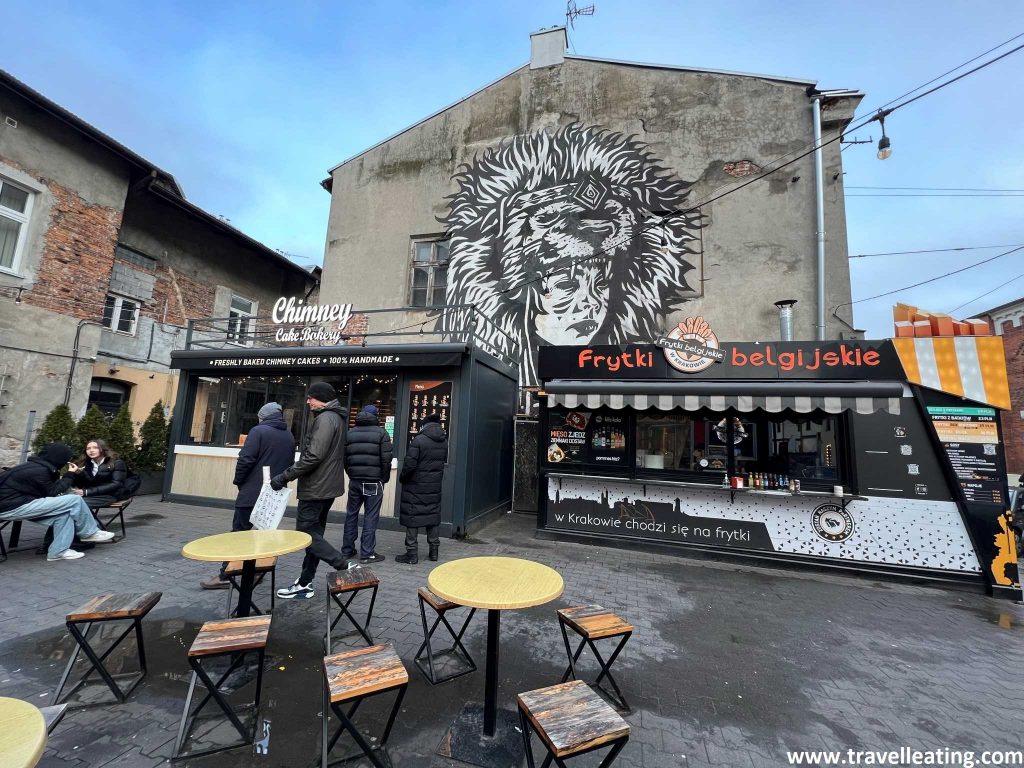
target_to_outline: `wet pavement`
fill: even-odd
[[[565,666],[565,653],[554,610],[572,604],[598,602],[630,620],[637,629],[613,669],[633,710],[626,715],[633,736],[616,764],[627,766],[787,766],[786,750],[1019,750],[1024,693],[1024,607],[977,594],[821,574],[750,567],[532,539],[532,517],[508,514],[469,541],[442,540],[441,560],[495,554],[527,557],[553,566],[566,579],[565,595],[549,605],[503,614],[499,701],[511,709],[515,693],[555,683]],[[97,546],[80,561],[51,563],[27,550],[0,564],[0,694],[46,705],[72,649],[62,616],[98,593],[159,590],[164,597],[144,622],[149,673],[124,705],[102,703],[69,711],[50,737],[41,766],[152,766],[168,762],[191,675],[185,653],[203,622],[224,616],[225,593],[197,588],[212,567],[181,558],[180,547],[190,539],[227,529],[232,513],[161,502],[138,498],[128,513],[128,538],[115,544]],[[423,637],[416,595],[433,564],[424,557],[416,567],[392,562],[402,548],[402,533],[381,531],[378,550],[389,558],[371,568],[382,581],[371,626],[376,642],[392,642],[409,670],[411,683],[389,743],[393,764],[401,767],[462,765],[435,754],[449,727],[466,704],[482,701],[486,617],[479,611],[464,639],[480,670],[432,687],[411,661]],[[255,745],[177,763],[188,766],[313,766],[319,762],[324,592],[309,600],[279,601],[273,617]],[[210,703],[187,745],[194,750],[238,737]],[[356,719],[377,734],[393,699],[382,695],[362,705]],[[280,558],[278,587],[292,582],[302,558],[300,554]],[[135,657],[114,652],[111,671],[130,673]],[[79,693],[85,704],[110,695],[103,687]],[[239,705],[252,695],[251,685],[230,693]],[[357,647],[355,636],[335,642],[334,651]],[[30,545],[42,532],[27,524],[23,542]],[[256,602],[267,603],[268,584],[257,589]],[[331,525],[327,536],[340,544],[340,527]],[[353,751],[344,739],[335,756]],[[597,765],[594,755],[575,764]]]

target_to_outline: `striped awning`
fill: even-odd
[[[732,409],[741,412],[762,411],[776,413],[789,410],[798,413],[822,412],[836,414],[846,411],[867,414],[882,411],[898,415],[903,388],[901,382],[816,382],[812,384],[773,381],[765,382],[707,382],[697,381],[663,382],[616,382],[555,380],[545,386],[549,406],[584,407],[592,409],[605,406],[615,409],[623,408],[696,411],[704,409],[718,412]]]
[[[1002,337],[987,336],[981,337],[963,336],[956,337],[895,338],[893,342],[908,381],[974,401],[1006,410],[1011,406]]]

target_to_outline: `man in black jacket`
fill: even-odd
[[[268,467],[271,477],[283,473],[295,460],[295,440],[284,420],[281,406],[275,402],[269,402],[257,412],[259,423],[249,431],[238,456],[233,484],[238,488],[231,531],[251,530],[252,526],[249,520],[263,485],[263,466]],[[230,587],[224,575],[227,563],[222,563],[219,575],[201,582],[203,589],[222,589]]]
[[[75,535],[85,542],[95,543],[112,541],[114,533],[100,530],[88,506],[81,496],[67,493],[73,483],[70,477],[60,478],[60,471],[74,455],[71,447],[62,443],[51,443],[43,447],[36,456],[29,457],[28,461],[4,472],[0,477],[0,520],[20,521],[27,520],[53,527],[53,541],[48,548],[47,557],[49,561],[71,560],[81,558],[84,554],[71,548]]]
[[[346,440],[344,466],[349,478],[348,502],[344,529],[342,555],[352,558],[358,530],[358,518],[360,507],[365,504],[363,529],[360,541],[360,562],[364,564],[383,561],[385,557],[376,552],[376,533],[383,496],[383,486],[390,478],[392,455],[392,441],[386,430],[379,425],[377,406],[372,404],[362,409],[356,418],[355,426],[349,429]]]
[[[433,561],[438,560],[440,511],[442,496],[443,469],[447,459],[447,437],[440,423],[440,418],[437,413],[432,413],[423,419],[418,433],[409,446],[400,475],[402,486],[400,506],[400,522],[406,529],[405,545],[406,553],[395,558],[397,563],[418,564],[418,548],[417,537],[419,528],[425,529],[428,546],[428,558]]]
[[[344,461],[346,414],[338,402],[334,388],[326,382],[315,382],[307,390],[307,403],[314,416],[298,461],[271,479],[271,486],[277,491],[293,480],[298,479],[296,530],[308,533],[313,541],[307,549],[300,575],[293,585],[277,590],[277,596],[283,599],[312,598],[314,594],[312,584],[319,562],[323,560],[339,571],[349,567],[349,561],[324,539],[328,513],[336,497],[345,491],[343,461]]]

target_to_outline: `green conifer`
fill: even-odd
[[[169,436],[167,421],[164,416],[164,407],[162,401],[158,401],[152,408],[148,416],[142,425],[140,430],[141,442],[136,461],[136,467],[141,471],[158,471],[164,469],[166,462]]]
[[[37,432],[32,444],[33,451],[37,453],[46,443],[61,442],[75,447],[77,443],[77,432],[75,422],[68,406],[62,404],[55,407],[46,417]]]
[[[107,441],[109,436],[109,421],[106,415],[94,403],[86,412],[77,424],[77,441],[73,446],[79,454],[84,454],[85,447],[89,441],[100,439]]]
[[[127,404],[123,404],[110,422],[107,442],[111,450],[130,465],[134,462],[136,455],[136,445],[134,428]]]

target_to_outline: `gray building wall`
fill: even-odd
[[[571,124],[618,133],[644,144],[651,160],[673,178],[693,185],[681,208],[692,205],[740,183],[779,156],[803,148],[814,140],[808,82],[627,64],[567,57],[559,64],[547,46],[536,46],[553,65],[520,69],[334,169],[322,291],[324,302],[353,302],[357,308],[401,307],[409,305],[410,243],[415,236],[444,234],[449,197],[459,190],[455,175],[502,145],[542,131],[552,135]],[[686,275],[693,288],[675,312],[667,305],[666,330],[685,317],[703,315],[721,340],[778,339],[778,316],[773,301],[795,298],[795,338],[814,339],[816,318],[815,221],[813,158],[809,156],[774,176],[701,208],[703,219],[688,246],[699,251],[687,257],[695,268]],[[851,301],[839,142],[824,148],[826,218],[827,336],[834,339],[848,329],[831,316],[832,307]],[[831,138],[851,116],[859,95],[833,102],[824,112],[825,138]],[[427,318],[422,311],[412,311],[394,326]]]

